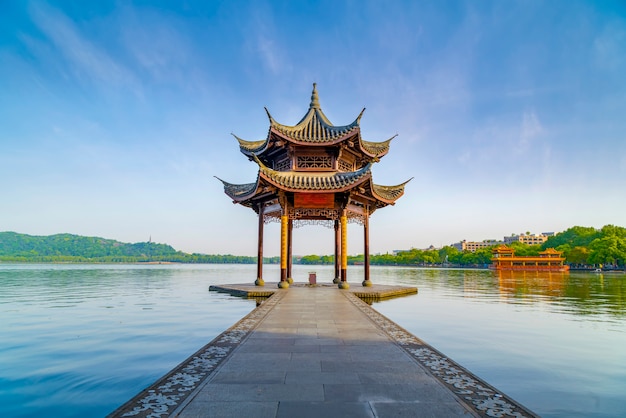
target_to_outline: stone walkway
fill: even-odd
[[[531,412],[502,394],[374,310],[351,293],[332,287],[294,287],[278,291],[256,310],[256,318],[249,316],[190,358],[188,365],[184,363],[150,389],[134,398],[131,403],[115,412],[110,416],[246,417],[377,417],[400,416],[436,417],[509,416],[536,416]],[[205,370],[194,381],[192,370]]]

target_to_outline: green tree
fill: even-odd
[[[626,259],[626,239],[616,235],[608,235],[604,237],[595,239],[589,246],[590,253],[588,259],[589,263],[594,264],[606,264],[623,266]]]
[[[359,255],[352,256],[348,256],[347,258],[348,264],[353,265],[358,263],[359,264],[363,264],[364,262],[364,258],[363,254],[359,254]]]
[[[520,256],[537,256],[541,250],[541,245],[531,245],[525,244],[521,242],[514,242],[509,245],[515,250],[515,255]]]
[[[577,246],[568,251],[564,251],[565,258],[567,262],[573,264],[584,265],[588,264],[588,260],[590,255],[590,250],[585,247]],[[562,249],[557,248],[558,251],[563,251]]]
[[[301,258],[300,263],[303,264],[321,264],[321,257],[317,255],[306,255]]]
[[[610,225],[605,225],[600,231],[601,236],[605,237],[606,236],[615,236],[623,238],[626,238],[626,228],[616,226],[609,224]]]
[[[445,246],[439,250],[438,253],[439,257],[439,261],[442,263],[448,262],[449,263],[455,263],[456,261],[459,257],[460,252],[457,248],[450,246]]]
[[[592,227],[587,227],[575,226],[566,230],[551,237],[542,245],[542,249],[552,248],[556,248],[564,244],[569,244],[572,248],[578,246],[587,247],[592,241],[600,236],[600,232]]]
[[[425,264],[436,264],[440,263],[439,251],[435,250],[425,250],[423,253],[423,259]]]

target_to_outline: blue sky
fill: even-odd
[[[65,232],[134,242],[154,240],[188,252],[256,255],[256,218],[254,211],[231,204],[215,175],[234,183],[253,182],[258,168],[241,154],[231,132],[247,140],[264,139],[269,126],[264,105],[279,123],[294,125],[307,112],[313,82],[317,83],[322,109],[334,124],[349,124],[365,106],[361,127],[364,140],[383,141],[396,134],[389,153],[373,169],[375,183],[393,185],[414,177],[397,204],[372,214],[370,246],[373,253],[450,244],[462,240],[500,239],[509,233],[559,231],[575,225],[600,227],[606,224],[626,225],[626,3],[622,1],[291,1],[110,1],[3,1],[0,22],[0,230],[40,235]],[[294,254],[333,253],[333,231],[322,227],[305,227],[294,230]],[[278,255],[279,225],[268,224],[265,236],[266,255]],[[350,225],[349,253],[362,252],[362,230]]]

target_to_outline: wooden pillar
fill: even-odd
[[[335,272],[334,276],[333,283],[338,284],[340,281],[340,266],[341,248],[340,246],[341,240],[339,220],[334,220],[335,244],[335,254],[334,260]]]
[[[347,281],[347,217],[345,213],[340,217],[341,229],[341,280],[338,287],[342,289],[348,289],[349,285]]]
[[[280,281],[278,284],[278,288],[288,288],[289,284],[287,280],[287,254],[288,222],[288,217],[285,215],[281,215],[281,231],[280,260],[281,266],[280,277]]]
[[[372,286],[372,283],[370,279],[370,267],[369,244],[369,212],[366,206],[364,216],[364,223],[363,227],[364,231],[364,279],[362,283],[363,286],[368,287]]]
[[[255,285],[260,286],[264,286],[263,273],[263,240],[264,230],[263,232],[264,224],[264,203],[260,202],[258,205],[258,213],[259,217],[258,226],[258,236],[257,269],[257,278],[255,281]]]
[[[292,271],[292,263],[293,259],[292,252],[292,238],[293,220],[289,218],[288,222],[288,226],[287,247],[287,280],[289,284],[293,284]]]

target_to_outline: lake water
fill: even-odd
[[[27,417],[44,416],[67,417],[105,416],[254,309],[256,302],[207,291],[211,284],[251,282],[256,278],[254,265],[36,265],[0,264],[0,417]],[[626,417],[626,275],[617,273],[507,274],[482,270],[460,270],[372,267],[372,278],[376,283],[418,286],[419,294],[373,304],[374,308],[529,408],[546,417]],[[305,281],[310,270],[318,271],[318,282],[332,280],[333,266],[294,266],[294,280]],[[352,286],[360,286],[363,268],[353,267],[348,272]],[[265,266],[266,281],[278,276],[278,266]]]

